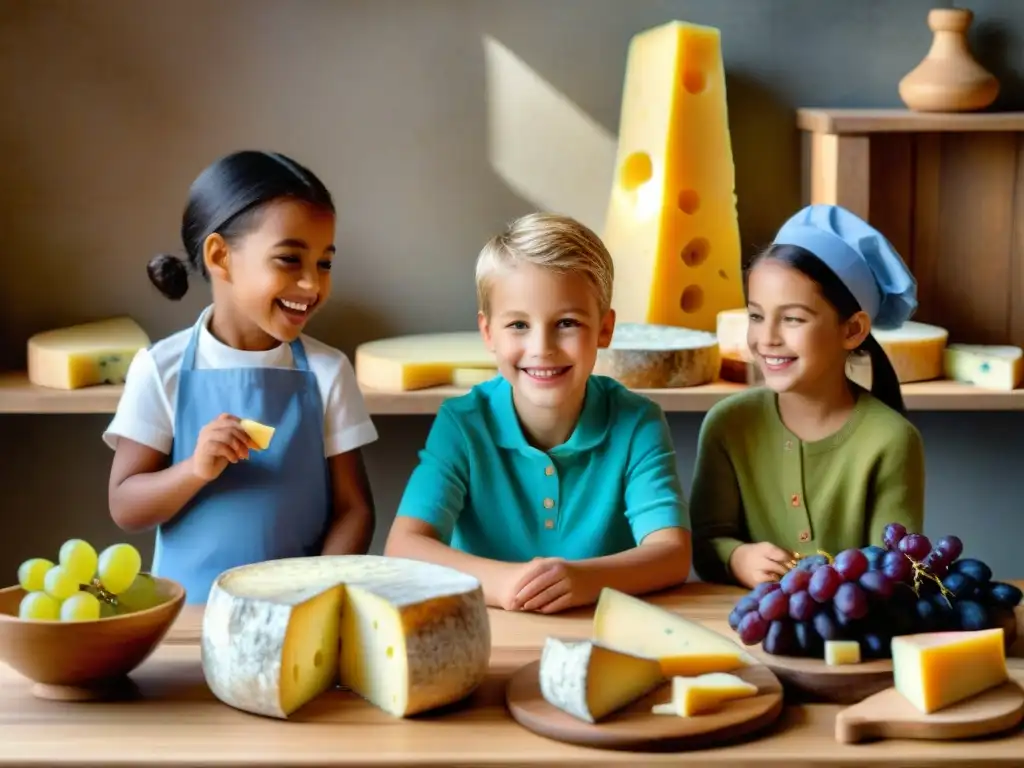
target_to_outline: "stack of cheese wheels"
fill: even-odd
[[[339,682],[391,716],[404,717],[459,701],[469,695],[487,675],[491,645],[490,625],[481,585],[475,578],[449,568],[418,561],[376,556],[328,556],[274,560],[227,570],[213,584],[205,610],[202,629],[202,665],[209,688],[223,703],[251,713],[283,719]]]
[[[943,358],[948,339],[948,331],[940,327],[908,320],[900,328],[892,330],[874,329],[872,333],[887,354],[901,383],[932,380],[943,377]],[[747,331],[747,309],[735,309],[720,313],[718,317],[717,332],[718,341],[723,355],[745,363],[752,362],[746,339]],[[869,387],[871,379],[870,362],[866,355],[852,356],[848,368],[848,375],[857,382]]]
[[[715,334],[674,326],[638,323],[621,323],[616,326],[609,348],[599,350],[594,373],[611,377],[628,387],[639,389],[680,388],[697,386],[713,382],[718,378],[720,367],[719,344]]]

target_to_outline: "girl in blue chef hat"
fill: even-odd
[[[830,553],[882,543],[883,531],[888,523],[900,523],[910,531],[920,531],[923,523],[924,459],[921,435],[905,416],[899,383],[887,355],[871,333],[872,327],[897,328],[910,318],[916,307],[916,282],[886,237],[857,216],[838,205],[813,205],[802,210],[783,225],[771,246],[753,260],[745,275],[748,316],[748,346],[766,382],[722,401],[709,410],[701,428],[690,503],[694,540],[694,567],[703,580],[738,583],[750,587],[785,575],[796,554]],[[845,375],[848,355],[858,351],[871,355],[872,388],[866,391]]]

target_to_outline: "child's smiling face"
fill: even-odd
[[[846,357],[863,339],[859,317],[842,324],[835,308],[825,299],[816,283],[798,270],[770,257],[756,263],[748,277],[748,347],[764,376],[766,384],[776,392],[795,391],[806,393],[813,391],[824,381],[833,382],[838,371],[845,372]]]
[[[299,336],[312,315],[331,294],[331,266],[334,253],[335,215],[300,201],[285,200],[270,203],[257,213],[253,230],[229,246],[224,257],[211,267],[211,273],[231,283],[230,296],[235,322],[244,321],[278,342],[290,342]]]
[[[601,316],[596,288],[581,272],[564,274],[528,263],[522,263],[515,266],[504,266],[493,278],[489,291],[489,315],[479,315],[480,328],[486,343],[495,355],[499,371],[515,390],[517,405],[540,409],[576,408],[582,399],[588,379],[595,364],[598,349],[610,343],[614,326],[614,314],[610,311]]]

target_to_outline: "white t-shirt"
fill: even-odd
[[[114,416],[103,436],[104,443],[116,449],[118,437],[125,437],[170,455],[174,434],[175,407],[181,362],[193,330],[190,326],[158,342],[149,349],[140,349],[130,364],[123,393]],[[326,458],[376,441],[378,434],[367,410],[350,361],[344,353],[309,337],[301,335],[309,366],[318,383],[324,408],[324,437]],[[207,324],[211,306],[201,314],[202,324],[196,347],[195,368],[275,367],[295,368],[290,345],[283,344],[266,351],[244,351],[223,344],[208,331]]]

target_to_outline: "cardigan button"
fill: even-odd
[[[799,540],[802,542],[806,542],[810,540],[811,536],[809,531],[805,530],[799,533]]]
[[[794,507],[798,507],[800,504],[800,498],[799,494],[793,494],[791,497],[791,505]]]

